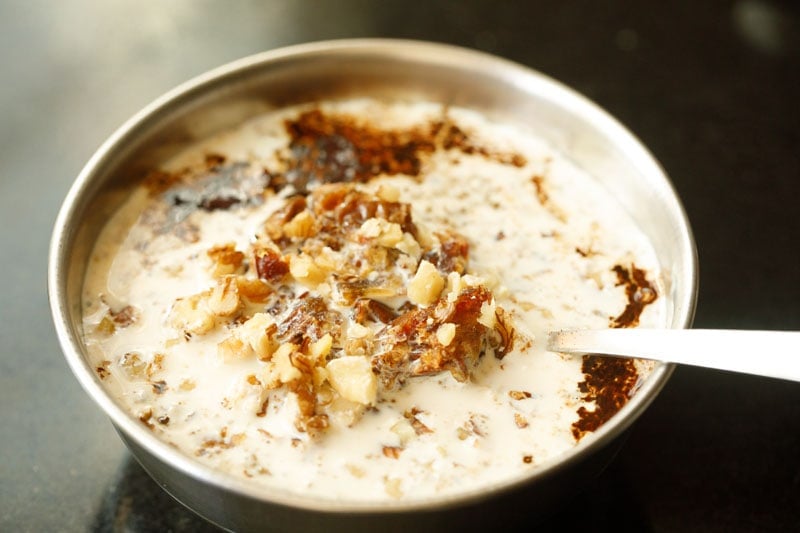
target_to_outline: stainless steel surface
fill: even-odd
[[[144,168],[163,161],[194,140],[235,123],[244,116],[271,107],[320,98],[339,98],[363,94],[386,97],[421,98],[475,108],[493,117],[526,124],[570,156],[616,194],[656,245],[660,262],[670,282],[668,288],[669,313],[666,328],[689,327],[694,311],[697,282],[696,252],[683,210],[663,171],[639,142],[612,118],[583,97],[547,77],[516,64],[476,52],[448,46],[406,41],[354,40],[305,45],[252,56],[206,74],[174,90],[141,111],[110,137],[90,160],[71,189],[58,216],[51,243],[48,281],[53,320],[69,365],[83,387],[112,420],[145,468],[171,493],[207,517],[228,527],[251,526],[271,512],[277,527],[290,527],[295,519],[319,526],[339,525],[371,515],[386,517],[389,523],[400,511],[434,512],[447,507],[477,503],[512,489],[542,485],[542,493],[558,484],[552,481],[597,453],[622,434],[656,396],[673,369],[670,365],[659,366],[631,401],[602,428],[556,462],[504,484],[455,498],[439,497],[423,502],[394,502],[376,505],[353,501],[332,503],[276,490],[268,492],[203,466],[154,437],[144,426],[107,395],[86,360],[80,327],[80,291],[87,255],[105,217],[117,207]]]
[[[725,330],[702,330],[638,329],[570,330],[551,332],[548,336],[548,350],[580,354],[597,354],[646,359],[704,367],[796,381],[800,381],[800,332]]]

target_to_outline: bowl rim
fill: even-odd
[[[689,252],[681,260],[683,270],[691,274],[678,297],[688,304],[677,310],[679,327],[690,328],[696,306],[697,284],[697,253],[686,213],[672,184],[659,164],[642,143],[618,121],[592,101],[565,85],[527,66],[487,53],[448,44],[400,39],[367,38],[319,41],[279,48],[251,55],[210,70],[183,83],[159,97],[136,113],[106,139],[84,166],[67,194],[55,221],[48,257],[48,293],[55,330],[69,366],[83,388],[110,418],[114,426],[159,460],[197,480],[251,499],[289,507],[334,514],[355,513],[388,513],[435,510],[478,502],[553,475],[581,461],[609,443],[631,426],[660,392],[675,368],[674,364],[659,364],[630,401],[595,432],[585,437],[574,447],[531,470],[508,479],[472,490],[418,499],[383,501],[343,501],[307,496],[301,493],[264,487],[217,470],[198,461],[161,440],[111,398],[83,357],[79,328],[71,327],[66,291],[66,269],[81,199],[86,193],[96,173],[113,153],[151,117],[170,108],[190,93],[199,93],[226,78],[249,69],[285,59],[352,52],[407,59],[429,63],[441,61],[495,74],[510,83],[530,85],[566,100],[605,132],[609,132],[625,146],[626,155],[633,155],[641,172],[654,175],[665,193],[661,198],[678,218],[681,247]]]

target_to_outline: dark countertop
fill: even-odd
[[[45,287],[47,245],[57,209],[81,166],[108,135],[138,109],[169,88],[212,67],[261,50],[305,41],[355,36],[388,36],[443,41],[490,51],[547,73],[590,97],[626,124],[656,154],[682,197],[695,232],[702,272],[696,328],[800,329],[800,105],[800,10],[796,4],[767,0],[695,2],[616,2],[368,1],[324,2],[281,0],[269,2],[30,2],[11,0],[0,3],[0,264],[5,277],[0,319],[0,531],[198,531],[214,529],[167,497],[130,457],[107,420],[83,392],[65,364],[52,327]],[[607,527],[646,531],[787,531],[800,529],[800,384],[680,367],[655,402],[636,424],[621,452],[602,476],[541,527],[546,530]]]

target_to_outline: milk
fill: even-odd
[[[247,250],[264,237],[264,222],[298,192],[291,185],[218,210],[182,208],[180,195],[139,187],[104,229],[94,248],[83,289],[84,333],[90,359],[108,391],[162,439],[207,465],[262,486],[333,500],[352,501],[414,500],[474,490],[522,475],[578,445],[573,426],[580,408],[594,409],[577,387],[584,379],[580,359],[546,351],[546,331],[564,328],[603,328],[626,307],[626,294],[613,270],[616,265],[643,269],[660,295],[640,316],[640,325],[654,327],[664,324],[666,304],[656,256],[649,242],[616,201],[594,179],[529,131],[511,125],[494,123],[473,111],[424,103],[384,103],[368,100],[351,100],[282,110],[256,117],[239,127],[201,142],[164,165],[166,173],[203,176],[208,154],[224,155],[223,169],[237,168],[256,182],[265,168],[270,176],[287,172],[290,137],[284,124],[313,108],[328,116],[355,116],[377,128],[394,131],[426,130],[435,121],[456,126],[468,136],[470,148],[444,145],[441,128],[431,132],[431,149],[421,152],[418,176],[382,173],[357,186],[370,194],[396,190],[401,202],[411,203],[414,222],[426,232],[455,231],[469,242],[468,274],[491,288],[495,304],[509,315],[516,337],[513,350],[501,359],[490,353],[483,354],[466,382],[457,381],[449,372],[407,378],[400,388],[380,388],[374,403],[353,417],[331,416],[329,428],[317,435],[297,428],[298,400],[286,386],[268,389],[260,382],[266,363],[257,357],[225,360],[217,348],[239,324],[222,320],[204,334],[188,335],[169,322],[175,301],[214,287],[207,251],[228,242],[237,250]],[[399,253],[405,263],[392,266],[399,280],[410,281],[418,259]],[[330,282],[296,288],[322,298],[332,299]],[[133,323],[108,325],[125,305],[135,310]],[[344,329],[353,327],[349,309],[331,301],[331,308],[342,312]],[[367,335],[376,334],[384,325],[370,322]],[[391,297],[385,302],[399,307],[403,297]]]

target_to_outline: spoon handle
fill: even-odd
[[[651,329],[610,329],[606,330],[568,330],[551,332],[548,337],[548,350],[566,353],[587,353],[647,359],[725,370],[796,381],[800,381],[800,332],[780,331],[712,330]]]

